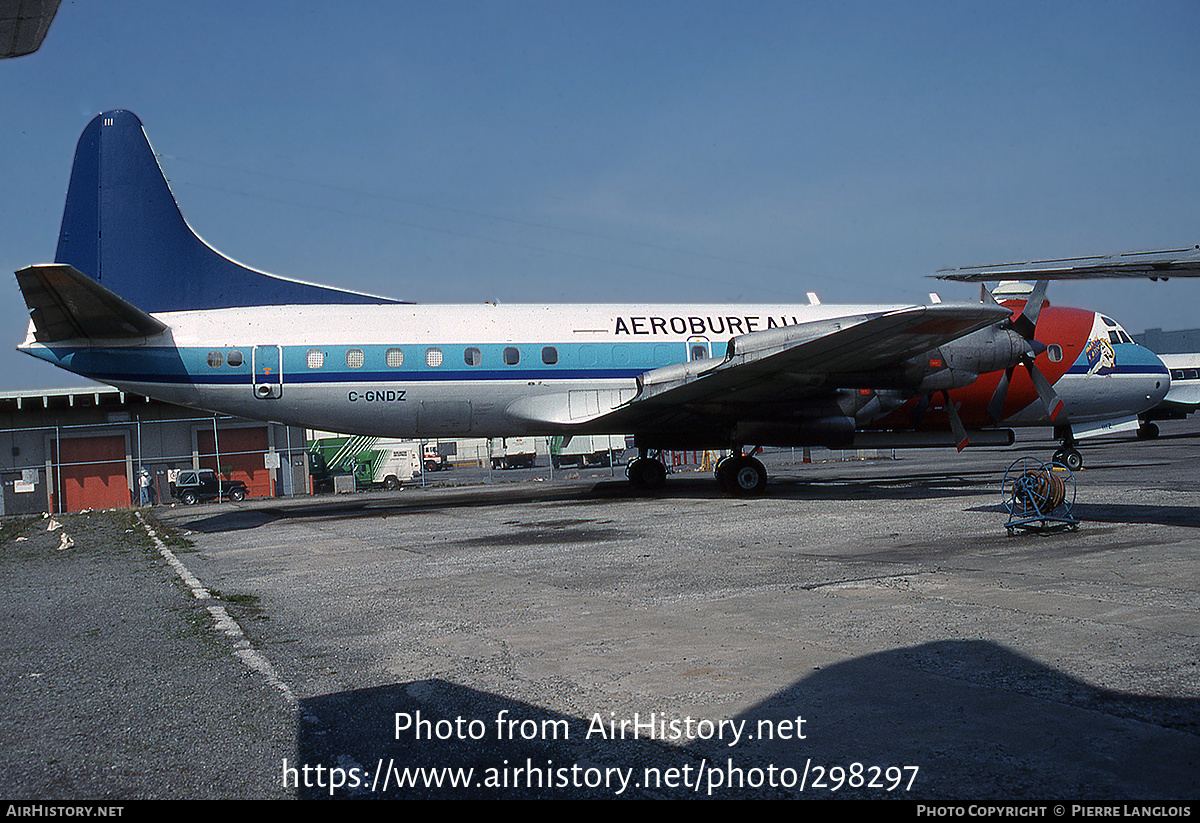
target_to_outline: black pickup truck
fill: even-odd
[[[233,501],[243,500],[248,495],[248,490],[244,482],[239,480],[220,480],[213,470],[203,469],[198,471],[192,470],[180,470],[176,480],[171,486],[171,493],[174,498],[187,505],[224,498]]]

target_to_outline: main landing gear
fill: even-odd
[[[1055,435],[1063,441],[1060,448],[1054,452],[1053,461],[1066,466],[1073,472],[1080,470],[1083,466],[1083,457],[1076,447],[1077,443],[1073,436],[1070,425],[1056,429]]]
[[[626,476],[635,488],[645,490],[657,490],[665,484],[667,469],[661,458],[661,451],[655,450],[639,449],[639,456],[629,461],[626,467]]]
[[[766,487],[768,476],[766,468],[754,455],[759,450],[753,449],[750,454],[744,454],[742,448],[735,448],[733,454],[720,459],[716,465],[714,474],[722,490],[734,496],[745,497],[760,495]],[[626,467],[626,475],[636,489],[651,491],[662,488],[665,483],[667,470],[660,451],[640,449],[638,457],[630,461]]]
[[[737,496],[754,496],[762,493],[766,486],[768,478],[767,472],[763,464],[753,456],[757,450],[752,451],[751,455],[744,455],[740,449],[735,449],[735,453],[719,460],[715,468],[715,476],[722,489],[728,493]]]

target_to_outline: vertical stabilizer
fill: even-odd
[[[55,261],[74,267],[147,312],[191,310],[264,305],[390,303],[394,300],[272,276],[246,267],[212,249],[194,233],[184,220],[146,137],[140,120],[128,111],[117,110],[103,113],[89,123],[78,142]]]

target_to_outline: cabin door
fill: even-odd
[[[279,399],[282,394],[282,385],[281,350],[279,346],[255,346],[253,350],[253,393],[256,398],[264,400]]]

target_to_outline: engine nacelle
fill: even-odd
[[[920,376],[917,392],[926,393],[961,388],[972,384],[982,374],[1004,370],[1017,365],[1025,358],[1035,354],[1033,346],[1017,332],[1003,326],[994,326],[970,334],[920,358],[909,361],[910,365]]]

